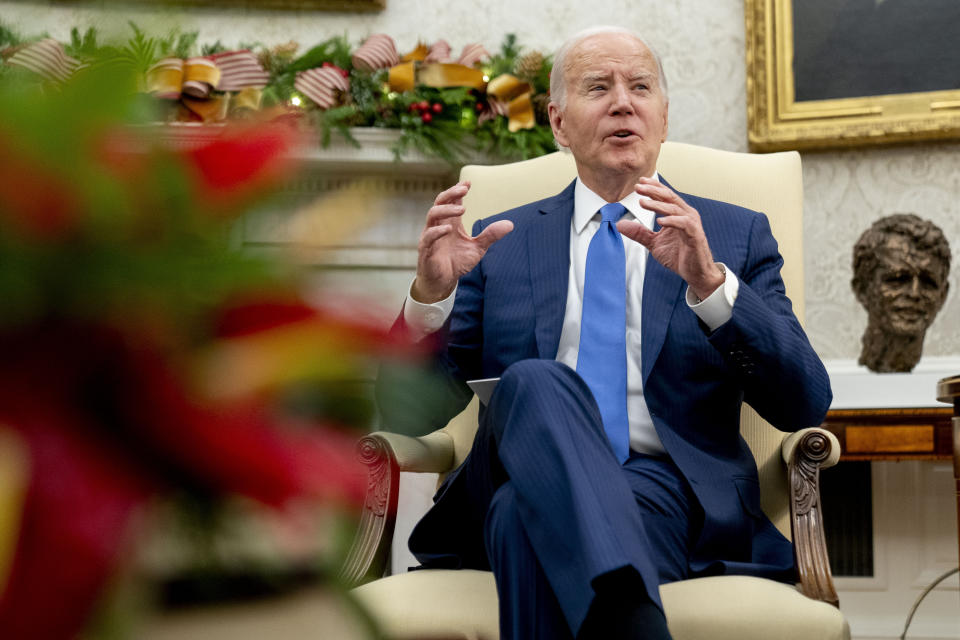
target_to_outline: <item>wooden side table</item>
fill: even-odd
[[[952,432],[953,456],[953,467],[956,490],[958,526],[958,552],[960,552],[960,376],[953,376],[939,381],[937,388],[937,399],[942,402],[953,404]]]
[[[841,443],[841,461],[892,461],[907,460],[952,461],[956,488],[958,531],[958,553],[960,553],[960,376],[939,380],[937,391],[938,400],[953,404],[953,409],[941,408],[838,409],[829,411],[822,426],[836,435]]]
[[[841,461],[887,461],[910,460],[944,461],[953,459],[955,439],[952,434],[951,410],[947,408],[926,408],[835,409],[829,411],[822,426],[835,434],[841,442]]]

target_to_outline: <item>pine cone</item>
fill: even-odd
[[[278,58],[288,60],[286,61],[292,60],[299,47],[298,43],[292,40],[286,43],[275,46],[272,50],[273,55]]]
[[[270,49],[262,49],[257,56],[260,63],[268,72],[275,72],[281,66],[288,64],[293,58],[299,46],[296,42],[292,40],[284,44],[277,45]]]
[[[533,106],[536,123],[542,125],[550,125],[549,117],[548,106],[550,100],[549,95],[542,93],[532,95],[531,101]]]
[[[515,75],[523,81],[531,82],[537,77],[544,62],[544,55],[536,50],[517,59],[514,69]]]

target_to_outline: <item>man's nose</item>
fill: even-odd
[[[615,84],[611,91],[611,96],[610,111],[611,115],[629,115],[633,113],[633,106],[630,99],[630,94],[626,86],[622,84]]]
[[[909,293],[914,296],[920,296],[920,279],[918,275],[914,275],[910,278],[909,287]]]

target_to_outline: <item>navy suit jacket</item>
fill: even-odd
[[[687,194],[680,194],[699,214],[715,260],[728,266],[741,281],[731,320],[711,333],[684,301],[686,283],[649,256],[643,283],[641,355],[644,396],[663,446],[690,483],[704,510],[704,524],[690,564],[695,574],[743,573],[790,579],[793,563],[792,548],[761,512],[756,463],[739,431],[741,403],[746,401],[778,429],[789,431],[820,424],[832,399],[828,376],[794,315],[780,275],[782,261],[765,215],[739,207]],[[567,295],[571,225],[574,183],[558,195],[476,222],[474,236],[493,221],[509,219],[515,230],[491,246],[481,262],[460,280],[451,316],[441,335],[437,366],[444,383],[427,416],[418,415],[432,429],[443,425],[466,405],[472,395],[464,380],[499,376],[512,363],[529,358],[556,359]],[[437,494],[435,506],[415,529],[409,546],[425,565],[486,568],[481,526],[461,512],[463,500],[454,471]],[[387,406],[399,403],[380,397],[387,425],[392,420]]]

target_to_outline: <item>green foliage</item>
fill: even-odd
[[[336,36],[312,48],[291,63],[286,70],[292,72],[302,71],[322,66],[323,63],[328,62],[348,71],[352,65],[351,58],[351,52],[352,48],[345,36]]]
[[[542,93],[549,94],[550,86],[550,81],[552,66],[552,55],[545,58],[536,76],[533,78],[531,83],[535,93]]]
[[[100,48],[98,44],[98,33],[95,27],[90,27],[82,35],[78,27],[71,28],[71,37],[70,42],[65,45],[65,49],[68,55],[78,58],[86,59],[96,57],[100,52]]]
[[[511,133],[508,128],[508,123],[505,119],[499,118],[488,122],[477,130],[477,138],[483,150],[492,155],[508,160],[527,159],[550,153],[557,150],[556,144],[550,127],[538,125],[531,129],[523,129]]]
[[[517,44],[516,39],[516,35],[511,33],[506,35],[498,53],[491,56],[490,65],[490,76],[493,77],[507,73],[513,73],[515,63],[520,54],[520,48]]]
[[[197,31],[182,33],[175,31],[169,34],[166,39],[160,40],[160,51],[165,53],[161,55],[182,58],[186,58],[194,56],[197,48],[196,43],[199,35]]]
[[[22,42],[22,41],[18,33],[0,21],[0,49],[18,45]]]
[[[215,41],[217,42],[202,45],[201,50],[201,56],[208,56],[230,50],[219,40]]]

